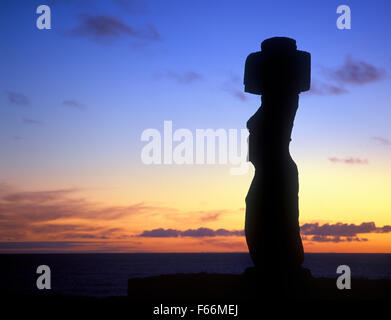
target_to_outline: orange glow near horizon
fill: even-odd
[[[201,228],[235,230],[243,230],[245,214],[245,197],[253,175],[253,168],[244,176],[231,176],[227,166],[171,167],[148,166],[137,171],[130,181],[128,177],[118,178],[106,187],[91,187],[87,185],[72,189],[43,187],[41,180],[28,191],[4,185],[1,189],[2,198],[0,209],[4,223],[0,227],[0,242],[72,242],[65,246],[33,249],[26,246],[24,252],[36,251],[77,252],[226,252],[247,251],[244,236],[235,236],[154,238],[138,237],[142,232],[157,229],[172,229],[181,231]],[[377,228],[391,225],[390,208],[391,172],[380,165],[360,166],[338,165],[327,163],[320,167],[298,161],[300,168],[300,225],[307,223],[329,224],[342,223],[358,225],[364,222],[374,222]],[[310,235],[303,241],[306,252],[366,252],[391,253],[391,232],[374,230],[371,234],[361,233],[350,239],[339,241],[312,241]],[[0,252],[22,252],[24,249],[8,249],[1,247]],[[365,239],[359,242],[354,238]]]

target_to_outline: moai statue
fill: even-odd
[[[248,248],[256,271],[265,272],[272,272],[276,278],[280,272],[282,278],[298,278],[302,271],[301,265],[304,259],[304,253],[300,233],[299,221],[298,194],[299,188],[297,167],[290,154],[289,147],[294,120],[298,106],[299,93],[310,89],[310,53],[296,50],[296,40],[283,37],[274,37],[263,41],[261,45],[261,51],[252,53],[246,59],[244,78],[245,92],[261,95],[261,106],[253,116],[248,120],[247,125],[249,132],[249,160],[255,166],[255,174],[246,198],[246,209],[245,232]]]

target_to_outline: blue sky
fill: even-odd
[[[194,2],[182,1],[154,2],[116,1],[48,1],[52,8],[52,31],[41,31],[35,28],[35,8],[41,1],[8,1],[1,13],[1,37],[3,44],[1,55],[2,70],[6,76],[0,81],[1,89],[21,92],[29,97],[31,107],[24,110],[27,117],[60,125],[66,119],[74,122],[75,127],[83,126],[83,121],[71,117],[89,117],[82,113],[75,116],[61,106],[63,99],[74,99],[85,105],[88,112],[96,114],[90,120],[91,130],[102,125],[102,119],[112,123],[110,128],[119,127],[118,120],[126,121],[126,125],[135,129],[132,134],[146,127],[160,125],[163,118],[172,119],[179,125],[189,127],[241,127],[255,109],[259,97],[246,95],[247,101],[243,102],[234,100],[227,90],[240,90],[244,60],[248,53],[259,49],[260,42],[267,37],[282,35],[297,39],[298,48],[312,52],[313,78],[322,79],[321,67],[341,67],[347,54],[386,70],[390,70],[390,45],[388,41],[390,4],[386,1],[344,3],[352,6],[352,30],[340,31],[335,26],[337,1],[329,1],[315,4],[309,1],[255,1],[251,2],[201,1]],[[92,16],[109,15],[142,32],[151,24],[162,39],[153,40],[124,35],[96,41],[88,37],[73,37],[68,32],[79,26],[78,14],[86,14]],[[388,96],[389,79],[375,85],[370,84],[368,95],[363,86],[349,88],[350,94],[338,96],[337,102],[325,97],[312,97],[303,102],[302,109],[322,106],[322,114],[326,117],[336,109],[326,104],[343,105],[349,111],[348,105],[356,105],[375,91],[381,105]],[[6,107],[8,98],[3,94],[0,101],[4,107],[2,117],[15,132],[7,131],[8,135],[22,135],[32,128],[16,126],[19,109]],[[200,75],[199,81],[195,80],[189,85],[181,84],[164,73],[180,74],[194,72]],[[310,122],[311,111],[305,121]],[[381,111],[388,112],[385,105]],[[360,100],[356,96],[358,90],[360,95]]]
[[[12,167],[14,160],[11,152],[52,160],[70,151],[81,160],[88,154],[102,157],[101,152],[124,152],[123,157],[137,163],[137,153],[124,151],[142,147],[138,137],[145,128],[162,126],[163,120],[173,120],[174,126],[190,128],[242,128],[259,104],[259,96],[240,95],[244,60],[248,53],[259,49],[262,40],[275,35],[294,37],[297,41],[298,48],[312,52],[313,80],[330,83],[323,68],[340,68],[349,54],[358,61],[364,61],[388,73],[391,66],[391,54],[388,40],[390,3],[386,1],[364,2],[346,2],[352,9],[352,30],[341,31],[335,27],[337,1],[329,1],[315,4],[310,1],[250,1],[246,2],[222,1],[183,1],[151,2],[121,1],[49,1],[52,11],[52,31],[42,31],[35,28],[35,9],[41,1],[7,1],[1,13],[1,37],[3,44],[0,56],[4,77],[0,80],[1,96],[1,143],[9,152],[8,165]],[[373,136],[389,136],[389,78],[385,76],[378,81],[361,85],[346,85],[347,94],[335,95],[313,95],[302,97],[295,132],[302,145],[314,151],[319,140],[341,149]],[[103,16],[109,16],[136,30],[135,36],[119,32],[117,36],[72,35],[73,31],[84,27],[80,15],[98,19]],[[29,105],[13,105],[7,99],[7,90],[28,96]],[[81,109],[64,106],[64,101],[77,101]],[[186,82],[182,78],[193,72],[197,77]],[[147,33],[151,27],[159,36],[155,39]],[[28,138],[28,142],[22,140],[15,144],[13,137]],[[18,149],[22,143],[28,143],[22,151]],[[33,155],[29,147],[37,151]]]

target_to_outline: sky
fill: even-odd
[[[244,129],[247,121],[260,105],[260,96],[244,93],[242,84],[245,59],[249,53],[260,50],[262,40],[275,36],[284,36],[296,39],[298,49],[311,52],[312,73],[311,90],[301,94],[290,149],[299,170],[300,188],[299,199],[301,232],[306,252],[391,252],[391,152],[390,101],[391,45],[389,40],[391,5],[389,1],[219,1],[149,1],[127,0],[98,1],[54,0],[41,1],[5,0],[0,13],[0,68],[0,252],[188,252],[247,251],[244,236],[245,198],[254,173],[253,166],[243,175],[230,175],[231,164],[144,164],[141,155],[146,143],[140,139],[145,129],[156,129],[163,134],[164,121],[171,121],[174,131],[183,128],[195,134],[197,129]],[[47,4],[51,10],[51,30],[36,28],[37,6]],[[351,12],[351,29],[338,30],[336,8],[342,4],[349,5]]]

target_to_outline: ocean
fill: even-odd
[[[208,272],[206,273],[226,273],[239,274],[252,265],[251,259],[247,253],[145,253],[123,254],[101,254],[0,254],[1,293],[30,293],[39,292],[36,288],[36,281],[39,276],[36,272],[38,265],[46,265],[50,267],[51,275],[51,288],[50,293],[65,294],[99,297],[108,296],[123,296],[127,294],[127,279],[137,277],[144,277],[163,274]],[[339,265],[348,265],[351,270],[352,278],[385,279],[391,279],[391,254],[368,254],[306,253],[304,266],[311,270],[313,277],[337,278],[336,270]]]

